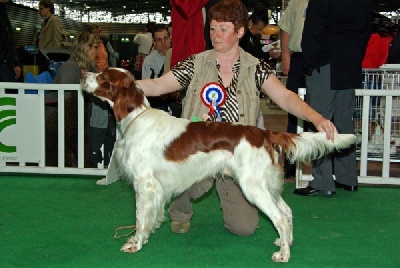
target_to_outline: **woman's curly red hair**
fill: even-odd
[[[233,22],[235,33],[243,26],[246,31],[248,27],[248,11],[242,1],[238,0],[223,0],[218,2],[211,7],[209,11],[209,20],[215,20],[219,22]]]

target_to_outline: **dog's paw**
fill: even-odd
[[[143,244],[146,244],[148,240],[146,238],[144,241],[136,236],[133,236],[122,246],[121,251],[123,252],[130,253],[134,253],[140,250],[141,250]]]
[[[279,252],[275,252],[272,256],[272,260],[276,262],[288,262],[290,257],[288,254],[285,254],[280,251]]]
[[[128,242],[126,243],[122,246],[121,251],[127,253],[134,253],[140,250],[140,247],[136,244],[130,243],[132,242]]]

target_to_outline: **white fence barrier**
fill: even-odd
[[[109,165],[109,170],[105,169],[100,163],[97,168],[84,168],[84,120],[85,116],[84,109],[84,98],[79,85],[73,84],[40,84],[18,83],[0,83],[0,173],[22,173],[45,174],[106,176],[102,183],[109,184],[118,179],[115,163],[112,158]],[[356,91],[356,96],[362,99],[362,111],[360,137],[361,144],[359,156],[360,164],[360,171],[359,182],[370,184],[387,184],[400,185],[400,178],[389,177],[390,163],[398,161],[396,149],[393,149],[393,139],[397,139],[391,130],[397,114],[393,115],[393,99],[397,100],[400,96],[400,89],[384,90],[360,89]],[[78,144],[77,167],[65,167],[65,157],[64,116],[65,108],[64,104],[65,94],[72,91],[78,91],[78,104],[77,108],[78,122]],[[57,167],[50,167],[45,165],[45,137],[44,133],[45,127],[45,94],[46,90],[56,90],[58,95],[58,146]],[[381,151],[379,158],[368,153],[371,144],[369,135],[370,129],[370,102],[373,97],[381,97],[381,112],[385,115],[379,118],[382,128],[386,130],[380,139]],[[367,176],[367,166],[369,161],[382,161],[382,167],[381,176]],[[301,182],[312,180],[312,175],[302,174],[302,167],[298,165],[296,177],[296,188]],[[6,94],[4,89],[16,89],[18,94]],[[38,90],[38,94],[25,94],[25,89]],[[304,98],[306,89],[299,89],[299,95]]]
[[[116,177],[115,169],[108,170],[104,168],[103,164],[99,164],[96,168],[84,168],[84,119],[86,115],[84,111],[84,97],[78,84],[42,84],[20,83],[0,83],[0,173],[25,173],[48,174],[73,175],[105,176],[111,174]],[[77,167],[65,167],[65,154],[64,117],[65,107],[64,103],[66,92],[78,91],[77,105],[78,127],[78,143]],[[45,151],[46,147],[45,138],[45,95],[48,90],[57,91],[58,127],[58,147],[57,166],[53,167],[46,166]],[[38,94],[26,94],[25,89],[34,90],[38,90]],[[18,90],[17,94],[6,94],[6,90]],[[112,167],[114,163],[110,163]]]

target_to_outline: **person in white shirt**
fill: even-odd
[[[151,79],[160,77],[163,73],[163,68],[165,60],[166,52],[170,49],[171,45],[171,39],[166,27],[164,26],[157,26],[153,32],[153,38],[152,36],[154,50],[145,58],[143,63],[142,70],[142,79]]]
[[[163,75],[164,71],[164,65],[167,51],[171,48],[171,40],[170,35],[166,27],[161,25],[156,27],[153,32],[153,45],[154,49],[144,60],[142,68],[142,79],[152,79],[157,78]],[[180,117],[181,113],[181,106],[180,97],[178,93],[174,92],[175,93],[165,94],[160,96],[154,97],[147,97],[152,107],[163,110],[176,117]]]
[[[306,11],[309,0],[290,0],[288,5],[278,23],[281,29],[280,36],[281,49],[282,53],[281,58],[281,68],[284,75],[287,75],[286,87],[297,94],[298,92],[298,88],[306,88],[306,75],[303,68],[304,62],[301,43]],[[297,117],[288,113],[288,117],[287,132],[292,133],[297,133]],[[294,177],[296,170],[296,165],[285,161],[284,169],[285,171],[285,178]]]
[[[142,65],[145,57],[150,54],[151,51],[153,47],[153,42],[152,33],[156,25],[154,22],[148,22],[144,28],[144,32],[140,32],[136,34],[133,40],[134,43],[139,45],[138,48],[138,54],[136,58],[135,65],[135,72],[134,74],[136,79],[141,79],[141,75]]]

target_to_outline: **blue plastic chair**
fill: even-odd
[[[48,71],[46,71],[36,76],[35,76],[30,72],[27,73],[25,78],[25,82],[28,83],[34,83],[47,84],[52,83],[52,81],[53,79]],[[38,94],[38,90],[26,89],[25,92],[25,94]]]

